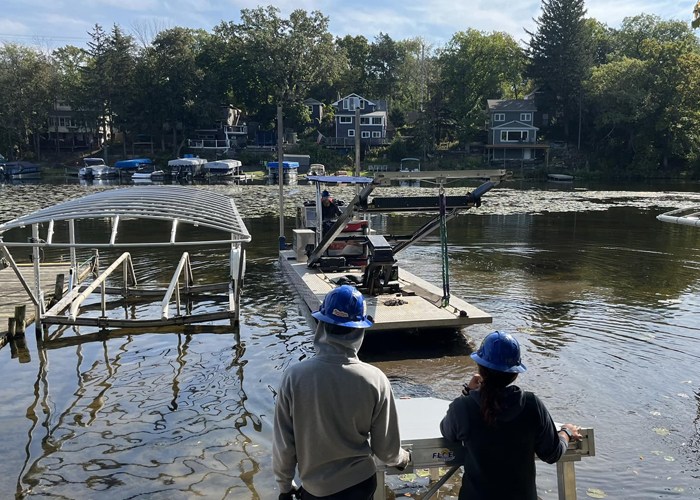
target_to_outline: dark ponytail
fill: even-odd
[[[485,423],[490,426],[494,426],[501,409],[500,401],[503,390],[517,378],[517,373],[511,373],[498,371],[487,368],[481,365],[477,365],[479,373],[483,379],[480,388],[480,413]]]

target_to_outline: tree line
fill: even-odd
[[[507,33],[468,29],[455,33],[443,47],[434,47],[421,38],[395,40],[381,32],[371,41],[363,36],[333,36],[328,30],[329,18],[319,11],[294,10],[286,19],[272,6],[241,10],[240,22],[223,21],[210,31],[178,27],[131,36],[116,24],[109,31],[95,24],[85,48],[68,45],[46,53],[32,47],[6,43],[0,49],[0,152],[16,150],[24,156],[40,154],[40,138],[47,135],[48,117],[57,100],[67,101],[83,122],[100,131],[121,131],[127,140],[143,134],[155,139],[162,150],[176,152],[195,129],[210,127],[224,104],[240,108],[246,118],[264,129],[274,128],[277,103],[283,105],[286,126],[316,139],[317,131],[308,129],[309,113],[303,102],[309,96],[327,104],[351,93],[387,101],[397,137],[409,151],[432,153],[442,149],[462,149],[485,138],[486,99],[535,98],[539,110],[547,118],[539,133],[540,138],[565,141],[584,152],[592,167],[613,174],[668,175],[681,170],[700,172],[700,43],[688,22],[669,20],[646,14],[626,18],[618,29],[587,17],[583,0],[542,0],[542,10],[528,39],[520,42]],[[330,134],[333,116],[329,105],[320,132]]]

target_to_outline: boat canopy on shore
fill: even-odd
[[[37,324],[82,325],[104,328],[141,328],[183,325],[227,318],[237,325],[239,314],[239,302],[245,266],[245,252],[241,245],[250,241],[251,237],[232,199],[228,196],[203,189],[180,186],[139,186],[104,191],[42,209],[0,225],[0,252],[23,284],[37,311]],[[188,252],[184,252],[179,262],[174,264],[174,272],[168,287],[164,289],[138,285],[129,251],[125,252],[100,275],[98,248],[144,248],[186,246],[210,247],[216,245],[230,245],[228,282],[195,285]],[[46,310],[39,281],[42,249],[61,248],[70,251],[70,273],[68,290],[50,309]],[[123,295],[122,301],[135,298],[162,297],[159,318],[124,318],[122,309],[111,315],[106,305],[106,294]],[[164,238],[158,240],[156,232],[149,235],[149,241],[137,241],[120,233],[120,223],[133,220],[138,224],[141,220],[169,222],[170,230],[163,232]],[[35,277],[33,289],[23,278],[10,252],[11,247],[31,247]],[[81,284],[78,277],[82,275],[76,249],[94,249],[94,257],[89,260],[94,280],[89,284]],[[212,294],[228,296],[227,310],[211,312],[209,308],[195,309],[188,304],[196,298],[212,301]],[[94,226],[96,219],[109,220],[109,231],[84,242],[77,237],[95,232],[75,230],[82,223]],[[80,315],[81,305],[91,293],[101,292],[102,298],[99,316]],[[32,238],[28,242],[26,238],[8,239],[14,229],[32,226]],[[107,285],[107,280],[120,279],[111,274],[123,268],[123,286],[114,288]],[[181,306],[181,295],[187,299],[188,307]],[[44,341],[51,340],[46,328]],[[40,235],[40,228],[46,232]]]

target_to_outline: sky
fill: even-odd
[[[116,23],[126,32],[134,35],[140,40],[164,29],[175,27],[201,28],[209,31],[222,21],[240,22],[240,9],[252,9],[262,5],[273,5],[279,8],[282,17],[288,17],[293,9],[318,10],[329,18],[329,31],[336,36],[363,35],[371,42],[381,31],[395,40],[421,37],[435,48],[443,47],[454,33],[472,28],[485,32],[501,31],[509,33],[519,42],[530,39],[525,30],[533,31],[541,8],[541,0],[288,0],[264,2],[249,0],[3,0],[0,16],[0,42],[18,43],[50,50],[70,44],[84,47],[90,30],[97,23],[107,30]],[[643,13],[656,15],[662,18],[691,22],[694,0],[589,0],[585,3],[587,15],[616,29],[626,17]]]

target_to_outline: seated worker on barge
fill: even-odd
[[[397,411],[390,382],[381,370],[360,360],[358,353],[364,338],[365,328],[372,326],[373,321],[367,314],[363,296],[354,286],[342,285],[330,291],[313,317],[319,321],[314,338],[315,356],[291,367],[285,371],[276,399],[273,439],[273,470],[280,491],[279,500],[291,500],[295,494],[292,482],[297,467],[302,482],[300,496],[301,500],[372,500],[377,486],[375,456],[387,464],[405,467],[410,459],[409,453],[401,448]]]
[[[322,193],[321,201],[322,227],[324,234],[333,224],[336,218],[342,214],[342,212],[335,200],[330,195],[329,191],[325,190]]]
[[[464,387],[462,396],[453,401],[440,425],[442,435],[448,440],[462,443],[464,454],[464,472],[458,500],[490,499],[509,500],[537,499],[535,455],[549,464],[557,462],[566,451],[569,441],[581,440],[580,427],[566,423],[558,430],[545,406],[534,393],[524,391],[512,384],[520,373],[527,371],[521,360],[519,343],[511,335],[496,331],[485,337],[478,351],[470,355],[477,363],[478,371]]]

